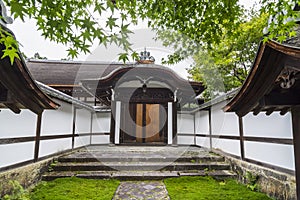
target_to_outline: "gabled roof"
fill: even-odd
[[[96,62],[76,61],[54,60],[37,60],[29,59],[26,63],[28,68],[35,80],[43,83],[49,86],[74,86],[78,85],[79,81],[83,79],[90,79],[97,78],[105,76],[114,70],[120,67],[127,66],[122,63],[106,62]]]
[[[267,116],[274,111],[279,111],[282,115],[286,113],[290,110],[291,106],[300,105],[300,48],[295,46],[291,46],[290,43],[281,44],[274,41],[269,41],[265,43],[261,43],[255,60],[247,78],[237,94],[233,97],[229,103],[225,106],[224,111],[235,112],[238,116],[243,116],[252,111],[256,114],[262,111],[266,111]],[[297,37],[296,40],[291,40],[290,42],[297,44]]]
[[[80,80],[85,79],[92,79],[101,77],[106,75],[117,68],[127,66],[122,63],[96,62],[67,61],[61,60],[34,60],[30,59],[26,63],[34,79],[51,87],[61,91],[71,96],[76,97],[92,97],[83,90],[79,84]]]
[[[171,69],[169,68],[154,64],[125,63],[93,62],[63,61],[35,60],[28,60],[27,64],[31,73],[36,80],[61,91],[71,96],[77,97],[78,96],[82,97],[84,96],[89,97],[96,96],[103,104],[110,105],[111,88],[114,88],[117,81],[119,81],[121,77],[134,69],[138,69],[139,78],[145,80],[151,76],[153,81],[154,80],[165,82],[170,85],[171,90],[175,91],[177,87],[183,89],[188,85],[196,96],[204,90],[202,83],[196,82],[190,82],[182,78]],[[133,74],[135,79],[137,74]],[[97,92],[93,92],[96,90],[97,88]]]
[[[0,108],[9,108],[16,113],[20,113],[20,109],[24,108],[29,109],[33,112],[37,114],[41,113],[45,109],[57,109],[59,105],[57,104],[50,98],[44,93],[41,90],[34,81],[30,74],[22,57],[19,52],[20,61],[16,57],[12,66],[8,57],[3,58],[5,59],[0,59]],[[3,55],[4,45],[0,44],[0,57],[4,56]],[[6,30],[13,35],[9,29],[1,27]]]

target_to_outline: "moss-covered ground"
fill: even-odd
[[[101,180],[83,179],[72,177],[74,178],[60,178],[53,181],[46,182],[42,182],[36,186],[30,194],[30,199],[33,200],[80,200],[111,200],[120,182],[116,180]]]
[[[178,178],[173,178],[165,179],[164,182],[168,191],[171,200],[184,200],[182,199],[191,200],[271,200],[268,196],[262,193],[252,191],[244,185],[238,184],[236,180],[228,179],[221,181],[216,180],[211,177],[182,177]]]
[[[247,186],[240,184],[235,180],[227,179],[221,181],[213,179],[212,177],[181,177],[179,178],[173,178],[165,179],[164,182],[171,200],[217,200],[271,200],[268,196],[262,193],[251,191]],[[30,200],[69,200],[73,199],[88,200],[111,200],[120,182],[117,180],[97,180],[74,178],[62,178],[47,182],[42,182],[35,187],[30,193]]]

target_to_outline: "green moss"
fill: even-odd
[[[266,195],[262,193],[252,191],[245,186],[237,183],[236,180],[231,179],[227,179],[222,181],[218,181],[210,177],[181,177],[179,178],[173,178],[165,179],[164,182],[168,191],[171,200],[180,200],[184,199],[195,200],[213,200],[217,199],[236,200],[266,200],[271,199]]]
[[[111,200],[120,182],[116,180],[100,180],[82,179],[73,177],[71,178],[60,178],[53,181],[46,182],[42,182],[36,186],[33,190],[30,195],[32,200],[71,200],[75,199],[86,200]]]

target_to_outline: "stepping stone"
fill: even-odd
[[[163,200],[170,200],[168,193],[164,184],[162,181],[127,181],[125,182],[121,182],[113,198],[113,200],[158,200],[156,199]]]

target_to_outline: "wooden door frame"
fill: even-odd
[[[142,134],[143,134],[142,143],[135,142],[135,143],[126,142],[124,139],[126,133],[124,131],[120,130],[120,144],[129,145],[149,145],[153,146],[160,145],[160,144],[147,143],[146,140],[145,136],[146,132],[145,125],[146,127],[146,105],[149,104],[157,104],[163,107],[164,108],[166,113],[168,112],[167,103],[163,102],[139,102],[130,102],[129,105],[135,107],[135,108],[133,112],[132,121],[133,119],[136,123],[137,112],[136,114],[137,109],[136,108],[137,104],[142,104],[143,108],[142,115],[143,113],[142,119],[142,123],[143,127]],[[163,136],[163,140],[161,145],[165,145],[167,144],[168,124],[167,117],[163,128],[159,131],[159,134],[164,134]],[[127,106],[123,103],[121,107],[121,111],[125,112],[124,111],[124,106]],[[121,117],[122,119],[120,128],[123,127],[124,121],[125,120]],[[134,135],[136,136],[136,131]],[[159,116],[160,117],[161,117],[160,113]]]

